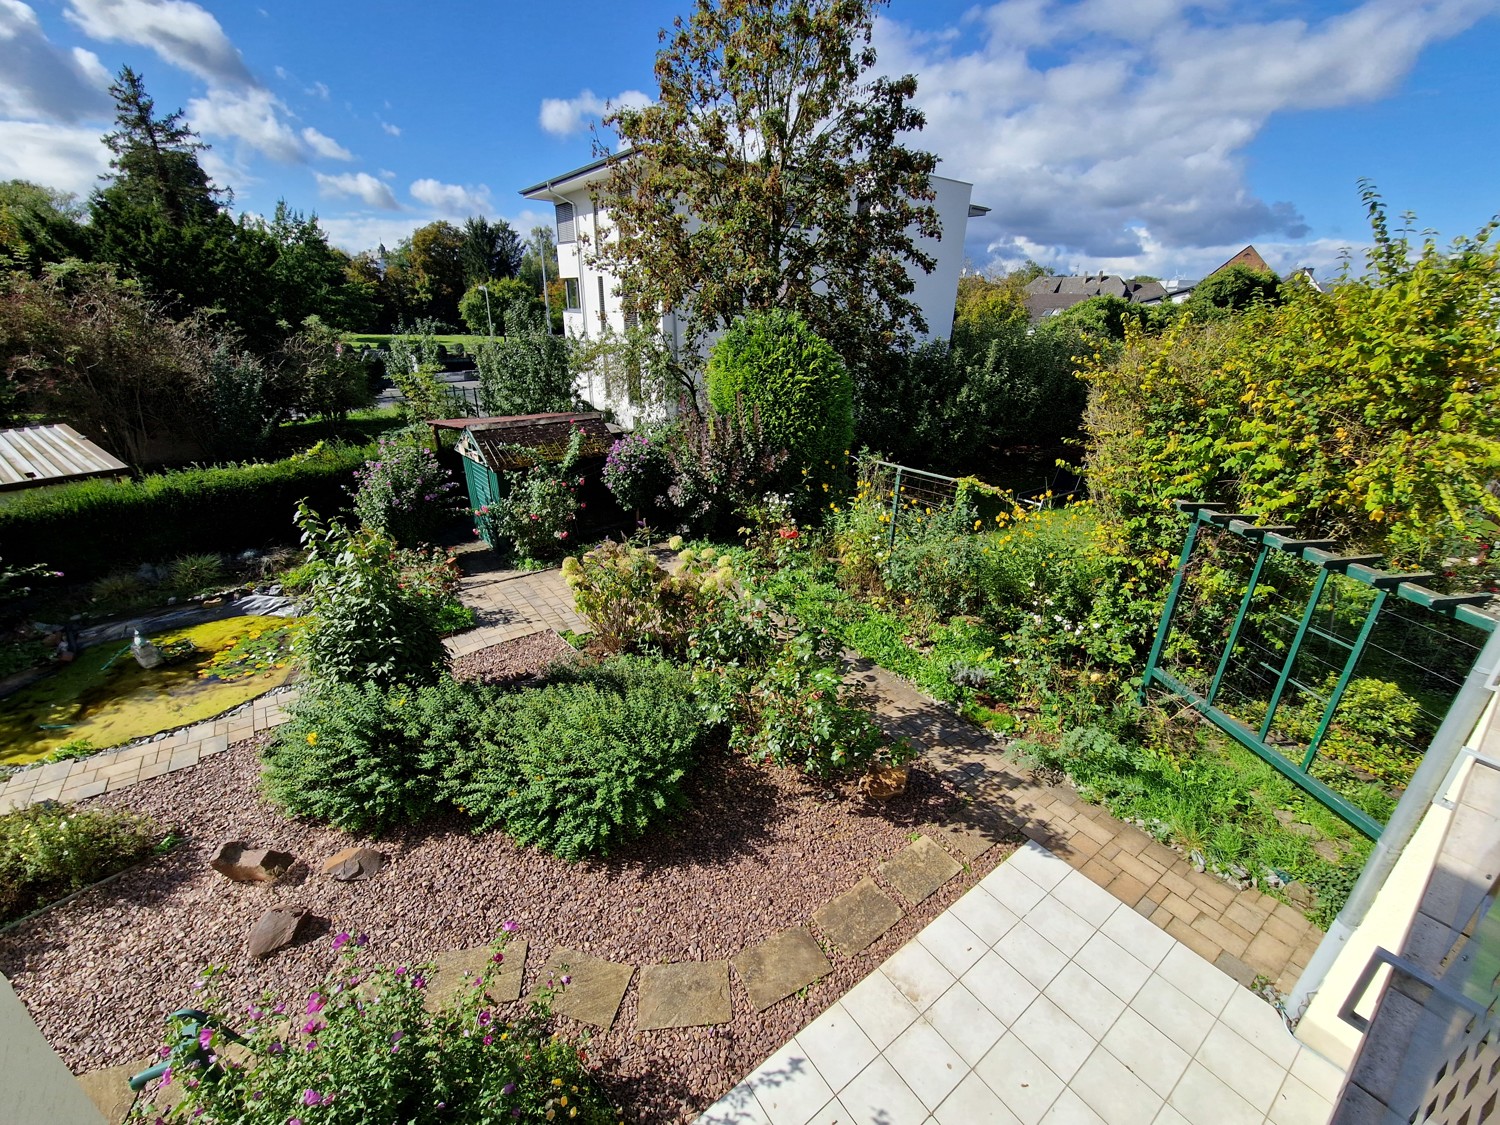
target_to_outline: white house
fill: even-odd
[[[571,336],[595,337],[606,327],[618,333],[628,327],[615,275],[590,263],[584,243],[597,245],[601,235],[609,235],[608,213],[596,201],[597,188],[606,178],[611,157],[605,157],[521,191],[527,200],[554,205],[559,272],[565,287],[564,329]],[[931,274],[908,265],[915,286],[910,298],[920,308],[931,337],[946,338],[951,332],[968,218],[988,213],[989,208],[971,203],[972,184],[934,175],[931,180],[942,239],[919,238],[918,247],[936,260]],[[633,425],[635,412],[629,403],[610,400],[599,386],[585,386],[580,390],[596,409],[612,409],[621,422]],[[683,327],[675,311],[669,311],[660,322],[663,334],[676,348],[683,344]]]

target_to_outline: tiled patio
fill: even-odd
[[[1276,1011],[1202,957],[1035,842],[1024,847],[761,1066],[700,1118],[700,1125],[981,1125],[1064,1125],[1320,1125],[1327,1121],[1344,1075],[1290,1035]]]

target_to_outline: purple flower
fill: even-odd
[[[345,932],[341,932],[334,936],[332,944],[332,951],[339,952],[350,939],[350,935]]]
[[[514,1092],[516,1088],[515,1083],[511,1082],[502,1087],[501,1091],[500,1091],[503,1096],[508,1096]]]
[[[209,1048],[211,1044],[213,1033],[213,1029],[209,1027],[204,1027],[199,1031],[198,1041],[201,1047],[205,1049]]]
[[[502,928],[505,932],[510,933],[515,932],[519,927],[518,923],[513,920],[509,920],[503,923]]]
[[[423,989],[426,983],[425,978],[422,974],[418,973],[413,975],[412,984],[415,989]]]
[[[497,964],[503,963],[504,959],[504,954],[501,952],[496,952],[492,957],[492,961]]]
[[[561,977],[561,984],[566,985],[564,986],[571,984],[571,976],[566,974]]]
[[[361,933],[355,940],[356,947],[363,947],[369,942],[369,937],[367,933]]]
[[[164,1070],[161,1076],[161,1085],[164,1086],[168,1085],[172,1081],[173,1073],[173,1069],[169,1064]]]
[[[309,1019],[302,1027],[303,1034],[313,1035],[324,1026],[323,1022],[315,1019]]]
[[[477,1024],[481,1027],[485,1027],[489,1025],[492,1020],[492,1016],[489,1010],[485,1009],[480,1011],[476,1018]]]
[[[325,1004],[324,998],[319,993],[315,992],[310,995],[306,1005],[306,1014],[312,1015],[322,1010]]]
[[[311,1107],[315,1107],[322,1104],[322,1095],[316,1090],[309,1088],[303,1094],[302,1101],[305,1106]]]

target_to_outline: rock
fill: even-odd
[[[269,596],[276,597],[282,596],[283,592],[283,587],[279,584],[273,584],[267,589],[267,593]]]
[[[309,914],[304,908],[282,907],[269,910],[254,924],[247,938],[247,950],[252,958],[264,959],[274,952],[291,944],[302,921]]]
[[[387,857],[382,853],[370,847],[349,847],[338,852],[325,861],[320,869],[322,873],[340,881],[353,881],[367,879],[379,873],[387,863]]]
[[[876,800],[888,800],[905,792],[909,776],[909,766],[874,766],[860,781],[860,788],[867,797]]]
[[[1302,909],[1306,909],[1313,904],[1315,897],[1311,889],[1305,884],[1300,881],[1293,881],[1285,885],[1284,890],[1289,900],[1295,905]]]
[[[221,843],[209,861],[210,867],[236,882],[254,883],[274,882],[285,874],[295,861],[295,857],[288,853],[269,849],[252,849],[244,841],[226,841]]]

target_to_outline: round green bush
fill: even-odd
[[[853,438],[853,381],[834,348],[811,328],[798,312],[776,311],[748,314],[737,321],[714,347],[706,371],[710,405],[720,413],[733,414],[742,401],[745,411],[758,413],[765,439],[774,448],[785,448],[790,456],[783,473],[795,482],[804,468],[811,479],[825,482],[838,475]]]

